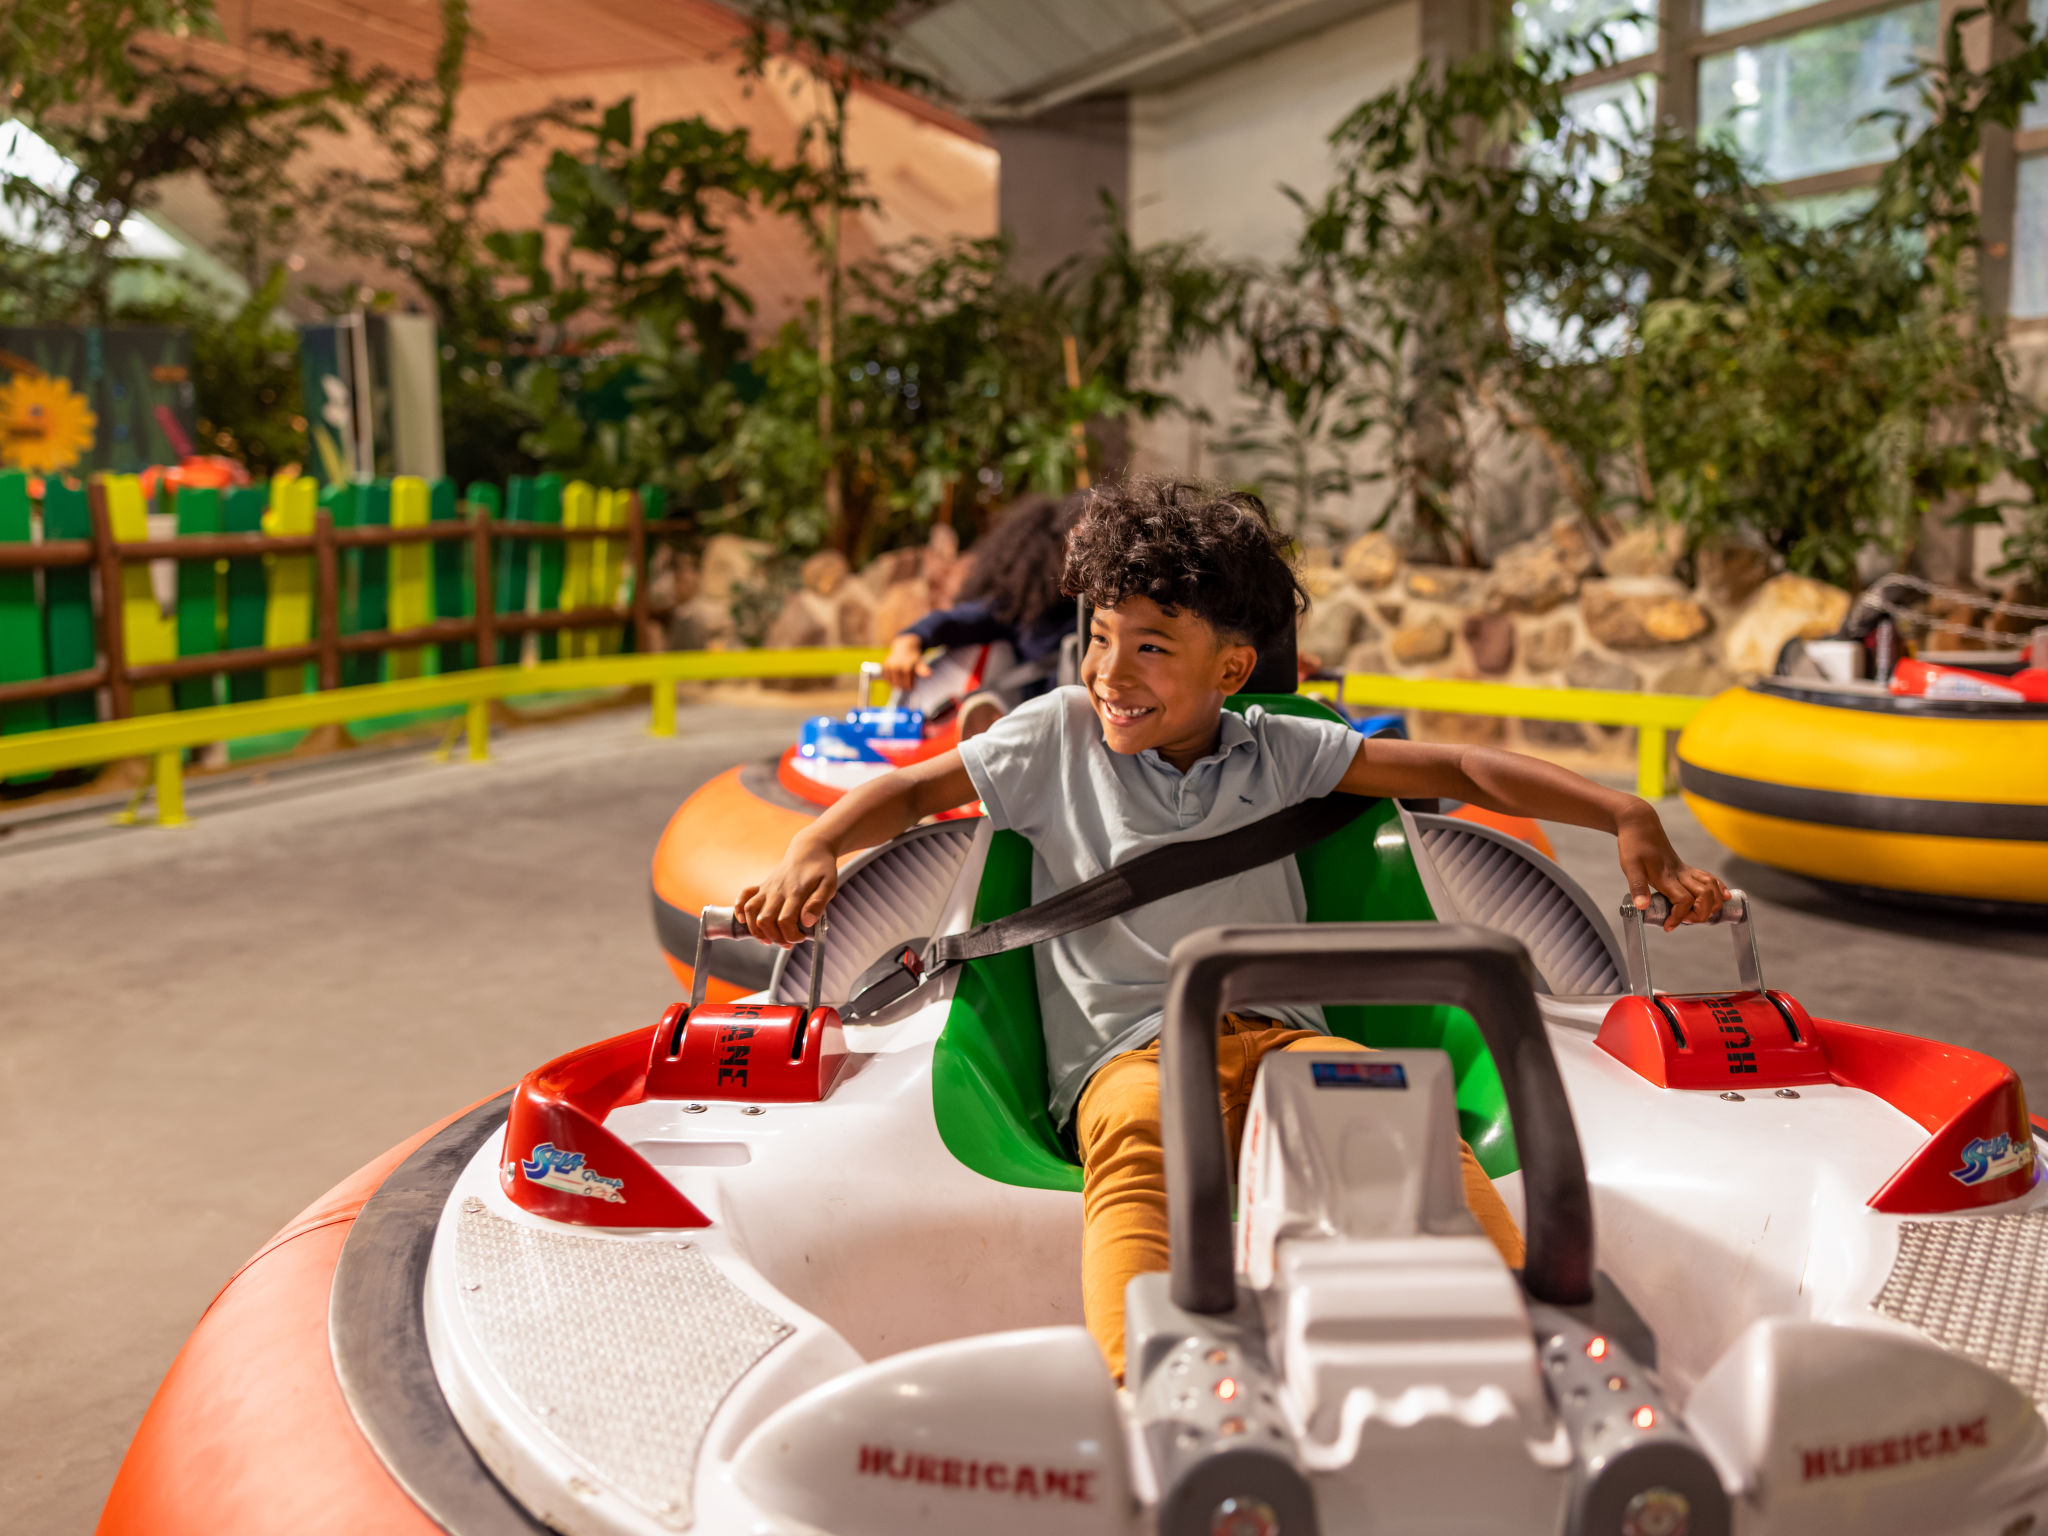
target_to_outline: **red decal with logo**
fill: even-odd
[[[1075,1469],[1021,1462],[938,1456],[874,1445],[859,1447],[858,1470],[859,1475],[938,1486],[1035,1501],[1095,1503],[1094,1481],[1100,1473],[1091,1469]]]
[[[1892,1437],[1814,1448],[1799,1447],[1803,1482],[1842,1478],[1952,1457],[1989,1447],[1988,1417],[1980,1416],[1969,1421],[1938,1426]]]

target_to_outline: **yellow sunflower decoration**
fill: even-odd
[[[20,373],[0,386],[0,464],[42,474],[55,474],[73,467],[94,445],[97,418],[85,396],[73,389],[66,380],[49,375]]]

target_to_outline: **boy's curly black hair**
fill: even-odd
[[[1287,632],[1308,602],[1262,501],[1255,495],[1206,484],[1160,478],[1134,477],[1096,489],[1069,538],[1062,590],[1097,607],[1113,607],[1128,596],[1145,596],[1163,608],[1194,613],[1219,631],[1264,650]]]

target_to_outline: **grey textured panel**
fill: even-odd
[[[2048,1212],[2038,1211],[1960,1220],[1903,1222],[1899,1251],[1885,1284],[1871,1304],[1879,1313],[1917,1328],[1938,1343],[2005,1377],[2042,1407],[2048,1410]]]
[[[842,1002],[850,995],[855,981],[872,963],[903,941],[929,937],[970,849],[980,821],[966,818],[914,829],[848,869],[830,906],[826,972],[820,996],[827,1002]],[[777,1002],[801,1005],[806,999],[813,947],[808,941],[792,949],[772,988]]]
[[[1509,934],[1524,945],[1552,995],[1614,994],[1627,989],[1621,959],[1612,931],[1598,918],[1589,899],[1557,865],[1519,840],[1471,822],[1445,816],[1419,813],[1413,817],[1426,859],[1456,911],[1437,913],[1443,920],[1463,920]]]
[[[737,1381],[791,1331],[791,1326],[733,1285],[698,1251],[682,1240],[601,1238],[513,1223],[467,1204],[458,1219],[456,1251],[458,1290],[465,1318],[505,1384],[559,1444],[603,1482],[672,1530],[686,1530],[693,1521],[692,1490],[701,1440],[717,1407]]]

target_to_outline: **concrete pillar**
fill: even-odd
[[[1116,94],[1069,103],[1032,119],[989,125],[1001,161],[998,176],[1000,226],[1015,244],[1015,273],[1025,281],[1036,281],[1070,256],[1098,249],[1102,242],[1102,193],[1126,207],[1129,193],[1130,121],[1128,97]]]

